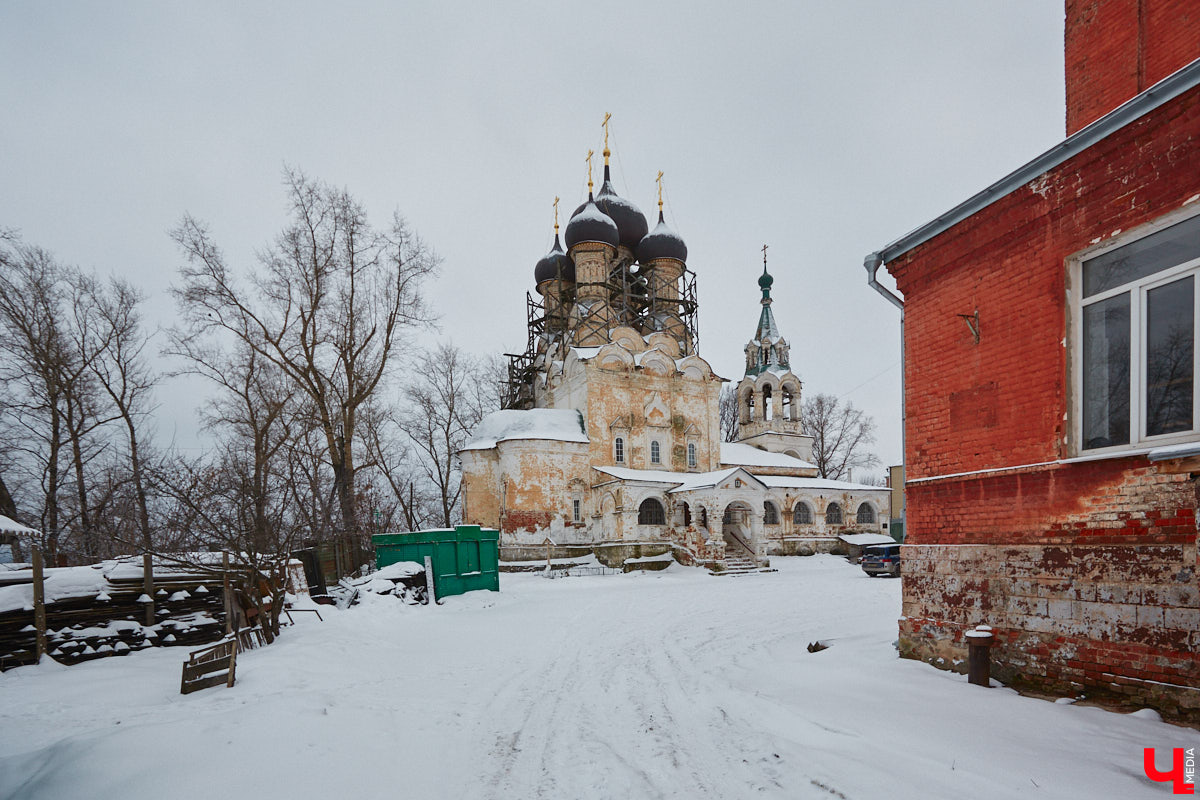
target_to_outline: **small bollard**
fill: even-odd
[[[993,642],[993,635],[992,630],[989,626],[981,625],[965,634],[969,646],[968,669],[968,683],[985,687],[990,687],[990,648]]]

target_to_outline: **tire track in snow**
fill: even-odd
[[[557,797],[606,796],[720,798],[747,793],[784,796],[782,757],[772,749],[774,744],[744,716],[754,703],[723,674],[711,674],[711,665],[726,663],[726,656],[751,656],[760,646],[756,630],[728,631],[712,623],[708,607],[649,609],[635,587],[626,587],[617,602],[605,602],[602,591],[557,631],[548,664],[523,664],[511,671],[480,724],[492,742],[490,775],[484,782],[486,797]],[[715,593],[709,603],[720,605],[722,593]],[[585,615],[591,617],[586,625],[572,625]],[[713,648],[730,650],[714,659]],[[505,721],[518,729],[503,730]]]

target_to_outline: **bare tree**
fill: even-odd
[[[205,226],[188,215],[172,233],[187,257],[187,266],[181,270],[182,285],[175,291],[190,336],[224,334],[238,339],[276,367],[304,398],[324,439],[324,450],[332,471],[343,531],[358,532],[355,475],[359,414],[392,365],[395,348],[405,330],[429,318],[421,289],[426,278],[436,270],[437,258],[396,214],[386,231],[372,228],[362,206],[347,192],[311,179],[295,169],[284,170],[292,220],[261,257],[249,289],[238,284]]]
[[[722,386],[719,398],[719,418],[721,434],[724,442],[733,442],[737,440],[739,431],[739,409],[736,390],[734,386],[727,384]]]
[[[157,551],[158,556],[223,576],[218,550],[228,554],[232,573],[248,606],[262,610],[270,597],[271,615],[258,620],[269,641],[278,633],[290,554],[300,531],[297,526],[282,524],[287,520],[283,513],[286,496],[281,492],[273,495],[275,516],[264,525],[264,508],[252,490],[254,479],[253,458],[236,448],[225,448],[213,457],[193,460],[178,458],[155,471],[156,487],[170,505],[165,515],[167,527],[176,534],[168,544]]]
[[[393,408],[372,408],[364,417],[363,431],[367,454],[373,471],[377,472],[390,490],[395,508],[389,509],[385,516],[385,529],[398,526],[407,531],[417,531],[436,523],[433,508],[436,503],[425,473],[407,437],[402,431],[397,410]]]
[[[123,429],[139,537],[138,546],[146,552],[152,551],[154,546],[149,508],[145,459],[146,435],[144,425],[152,409],[152,391],[159,377],[147,362],[146,351],[152,336],[142,323],[139,306],[144,298],[132,285],[120,279],[111,279],[106,286],[95,279],[80,277],[80,292],[89,297],[84,314],[89,321],[85,328],[91,334],[84,337],[82,347],[92,375],[107,397],[113,411],[114,419],[119,421]]]
[[[804,400],[801,411],[804,432],[813,437],[813,459],[817,466],[819,477],[837,480],[848,478],[851,470],[860,467],[871,467],[878,463],[876,457],[866,449],[875,441],[874,435],[875,425],[874,420],[850,404],[840,405],[838,398],[831,395],[819,394]]]
[[[0,361],[0,385],[3,391],[5,437],[21,466],[25,486],[38,484],[39,525],[44,537],[37,544],[45,550],[52,564],[59,559],[60,537],[67,521],[61,493],[69,477],[63,471],[64,448],[68,447],[73,433],[81,433],[82,403],[75,397],[85,367],[68,327],[66,270],[45,250],[23,244],[10,233],[0,238],[0,348],[7,356]]]
[[[495,369],[486,362],[480,362],[449,343],[444,343],[422,355],[417,364],[415,381],[405,390],[406,407],[397,418],[398,425],[411,445],[418,471],[423,473],[435,497],[438,524],[453,525],[459,513],[461,488],[457,452],[465,444],[470,433],[485,414],[499,407],[499,393],[489,379],[495,376]]]

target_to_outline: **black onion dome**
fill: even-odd
[[[554,245],[550,252],[539,261],[535,267],[535,284],[540,284],[544,281],[560,278],[565,281],[574,282],[575,278],[575,264],[562,249],[557,232]]]
[[[603,183],[595,201],[598,207],[616,223],[620,237],[620,244],[635,252],[640,241],[648,234],[648,223],[642,212],[630,201],[617,195],[612,185],[608,166],[606,163]]]
[[[671,258],[686,263],[687,253],[687,248],[682,238],[667,226],[660,211],[658,225],[642,239],[636,248],[637,256],[640,263],[645,264],[660,258]]]
[[[568,250],[583,242],[599,242],[616,248],[620,242],[620,236],[616,223],[598,208],[590,193],[589,200],[573,214],[565,229],[565,240]]]

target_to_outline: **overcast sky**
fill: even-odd
[[[127,276],[147,293],[153,322],[168,325],[175,313],[167,291],[182,260],[167,233],[186,211],[207,222],[233,264],[248,265],[285,222],[284,163],[352,191],[381,225],[397,208],[443,258],[443,272],[430,292],[441,316],[440,335],[475,353],[524,348],[524,298],[536,261],[550,248],[555,194],[569,211],[586,197],[586,150],[601,150],[603,114],[611,111],[614,183],[654,221],[654,174],[664,171],[668,220],[686,240],[700,300],[701,353],[724,378],[741,378],[744,345],[755,329],[762,244],[768,243],[776,312],[806,393],[833,393],[868,411],[879,424],[877,451],[883,464],[900,462],[899,312],[866,286],[863,257],[977,191],[1063,139],[1062,2],[1047,0],[724,3],[217,3],[40,3],[0,0],[0,223],[72,264]],[[196,386],[177,381],[160,388],[158,433],[163,442],[196,448]]]

